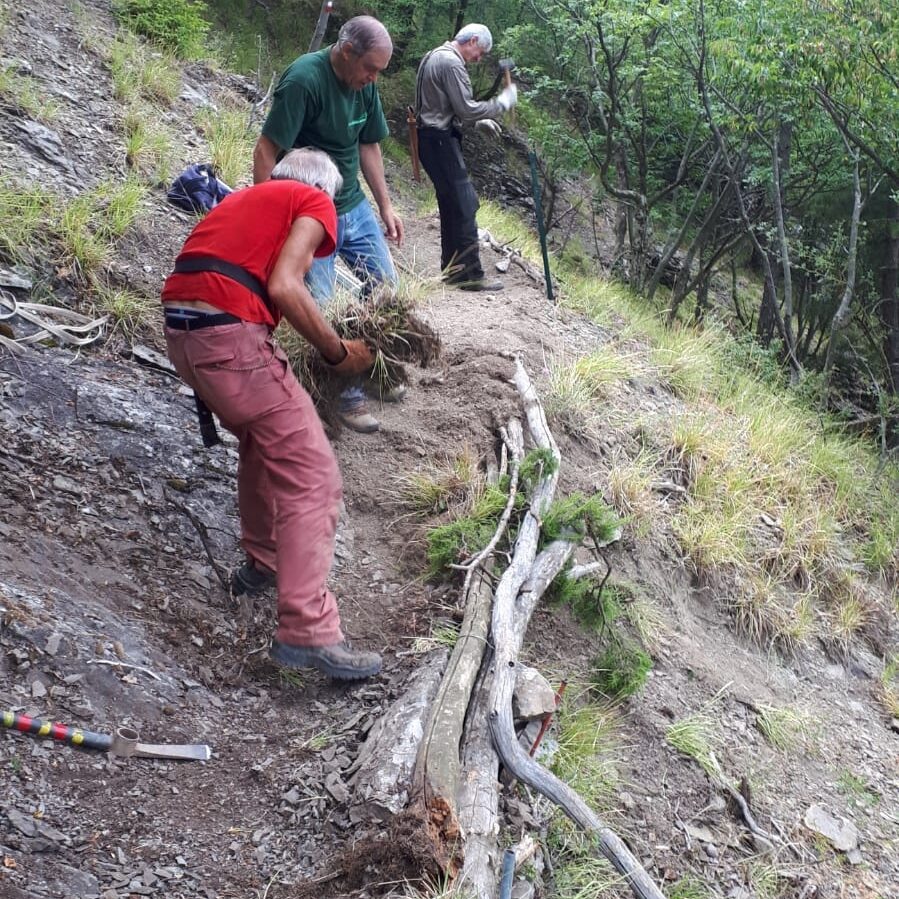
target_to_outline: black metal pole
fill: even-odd
[[[530,165],[532,192],[534,202],[538,234],[540,242],[545,277],[547,298],[554,303],[554,294],[550,269],[542,205],[540,186],[536,162],[536,154],[532,147],[528,152],[528,157]]]

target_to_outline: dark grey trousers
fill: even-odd
[[[449,281],[481,280],[484,275],[479,256],[476,215],[479,204],[475,190],[470,180],[461,151],[461,136],[457,131],[422,128],[418,132],[420,161],[435,186],[441,225],[441,268],[448,276]]]

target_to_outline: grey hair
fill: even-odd
[[[339,50],[347,44],[351,44],[354,52],[358,57],[373,49],[388,48],[393,49],[392,41],[386,27],[374,17],[364,15],[351,18],[340,28],[336,44]]]
[[[472,23],[464,26],[456,35],[454,39],[456,42],[462,44],[467,43],[474,39],[477,39],[479,47],[483,48],[486,53],[491,51],[493,44],[493,40],[491,32],[484,24]]]
[[[320,150],[308,148],[290,150],[274,167],[271,173],[271,180],[294,180],[317,188],[325,192],[333,200],[343,185],[343,179],[336,165],[328,154]]]

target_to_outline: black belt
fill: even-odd
[[[166,312],[165,319],[165,325],[176,330],[193,331],[214,326],[233,324],[242,322],[242,318],[226,313],[204,313],[194,316]]]
[[[176,261],[173,272],[180,273],[213,272],[225,276],[247,288],[261,298],[266,305],[270,304],[266,286],[244,267],[213,256],[202,256],[198,257],[179,257]]]

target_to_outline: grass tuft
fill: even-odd
[[[249,120],[246,104],[238,105],[236,101],[232,102],[217,110],[203,109],[198,116],[198,124],[209,145],[210,157],[220,179],[230,187],[237,187],[248,183],[252,169],[252,155],[257,133],[249,127]]]
[[[133,35],[125,32],[119,34],[110,46],[108,62],[113,83],[114,97],[125,103],[132,103],[140,98],[169,107],[181,92],[181,73],[174,60],[147,45]]]
[[[412,651],[417,654],[426,653],[441,647],[452,650],[458,640],[460,629],[460,624],[453,622],[444,621],[432,623],[428,637],[417,637],[413,642]]]
[[[688,875],[674,882],[669,890],[668,895],[669,899],[711,899],[714,895],[707,886],[692,876]]]
[[[665,739],[677,751],[692,758],[707,772],[714,772],[713,754],[721,744],[721,738],[717,731],[714,720],[707,712],[699,712],[669,726],[666,730]]]
[[[899,655],[893,655],[889,660],[885,662],[880,681],[881,698],[888,713],[895,718],[899,718]]]
[[[125,288],[111,287],[94,278],[92,285],[93,302],[97,312],[108,316],[110,321],[110,335],[119,333],[130,339],[150,326],[159,316],[159,303],[157,298],[150,298]]]
[[[152,184],[167,185],[172,178],[174,150],[172,138],[158,122],[158,118],[153,111],[134,102],[126,111],[123,120],[123,126],[126,149],[126,163],[134,171],[137,176]]]
[[[463,516],[483,492],[486,480],[479,468],[479,460],[471,448],[466,445],[457,455],[445,458],[417,472],[396,477],[398,504],[418,515],[429,515],[447,512]]]
[[[556,715],[556,734],[557,750],[552,762],[552,771],[572,787],[595,809],[608,809],[614,801],[615,792],[619,785],[618,767],[620,763],[617,730],[617,716],[610,705],[582,701],[585,692],[570,684]]]
[[[0,257],[14,264],[28,262],[45,239],[47,221],[55,207],[54,198],[49,192],[36,185],[20,185],[10,181],[0,180]]]
[[[782,752],[788,752],[807,743],[809,737],[811,725],[808,714],[785,707],[778,707],[760,704],[756,721],[756,725],[767,741],[776,749]]]

